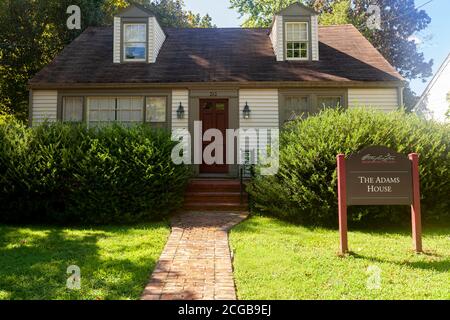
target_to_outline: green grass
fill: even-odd
[[[288,299],[313,299],[446,299],[450,299],[450,227],[424,228],[424,245],[425,253],[417,255],[412,250],[411,230],[403,229],[397,230],[355,231],[349,232],[349,245],[352,252],[348,257],[338,257],[339,235],[337,230],[313,229],[295,225],[264,217],[254,217],[231,230],[231,244],[235,255],[234,268],[239,299]],[[367,284],[369,277],[367,271],[370,265],[381,269],[381,289],[368,289]]]
[[[138,299],[142,293],[152,271],[166,242],[169,232],[168,226],[163,223],[148,223],[134,226],[112,227],[102,227],[89,229],[73,228],[68,229],[51,227],[12,227],[0,225],[0,299],[25,299],[29,300],[40,299],[80,299],[84,300],[123,299]],[[66,281],[69,276],[66,271],[70,265],[78,265],[81,269],[81,290],[75,291],[66,288]]]

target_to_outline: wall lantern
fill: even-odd
[[[249,108],[247,101],[243,111],[243,115],[244,119],[250,119],[250,112],[251,114],[250,106]]]
[[[185,111],[183,106],[181,102],[180,103],[180,104],[177,111],[177,118],[180,119],[184,119],[184,117]]]

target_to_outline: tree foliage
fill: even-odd
[[[351,23],[356,26],[359,30],[407,80],[421,79],[424,81],[432,75],[433,60],[427,61],[415,42],[410,38],[416,33],[426,28],[431,21],[431,19],[424,10],[416,9],[414,0],[319,0],[303,0],[302,3],[311,7],[320,13],[320,23],[326,25]],[[296,0],[231,0],[231,7],[237,10],[241,15],[247,17],[243,26],[260,27],[270,27],[274,13],[291,4],[300,1]],[[370,29],[367,25],[367,21],[370,16],[368,9],[371,4],[377,4],[381,10],[381,30]],[[405,102],[410,103],[406,106],[411,109],[417,99],[408,85],[405,89]]]
[[[27,119],[28,105],[28,91],[26,85],[29,79],[52,60],[62,49],[89,26],[95,26],[110,25],[116,12],[130,4],[124,0],[0,0],[0,111],[12,113],[23,119]],[[145,6],[154,12],[164,27],[213,27],[211,18],[208,14],[204,17],[184,10],[184,4],[182,0],[141,0],[136,2]],[[81,30],[69,30],[65,24],[69,16],[66,12],[69,5],[76,5],[80,7],[82,16],[82,23]]]

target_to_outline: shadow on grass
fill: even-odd
[[[14,228],[0,226],[0,298],[15,300],[24,299],[28,300],[77,299],[136,299],[141,294],[149,275],[156,263],[155,259],[146,258],[135,261],[131,261],[120,254],[129,248],[126,243],[119,243],[113,242],[107,247],[100,247],[98,242],[103,239],[107,239],[124,234],[128,228],[112,227],[99,228],[88,230],[73,228],[65,230],[63,228],[47,227]],[[76,291],[66,289],[66,282],[69,275],[65,272],[70,265],[78,265],[81,269],[82,290]]]
[[[261,224],[256,220],[250,219],[253,217],[258,217],[271,219],[271,224],[281,227],[291,226],[294,227],[301,227],[313,232],[319,230],[333,231],[338,232],[338,227],[323,226],[308,224],[304,224],[287,220],[285,220],[272,216],[263,214],[251,213],[248,219],[242,224],[234,228],[237,232],[252,231],[257,231]],[[394,234],[407,236],[411,234],[411,226],[406,223],[389,223],[389,224],[377,222],[372,225],[352,223],[349,223],[349,232],[360,232],[375,235],[392,235]],[[439,224],[431,223],[423,224],[423,233],[428,236],[443,236],[447,235],[450,236],[450,221],[446,221]],[[286,233],[289,234],[296,234],[296,231]],[[336,215],[336,223],[338,219]]]
[[[428,270],[432,270],[434,271],[448,273],[450,270],[450,257],[443,260],[435,261],[406,261],[400,262],[391,260],[384,259],[377,257],[366,255],[359,254],[354,252],[350,252],[349,255],[357,259],[362,259],[378,263],[394,263],[400,266],[405,266],[413,268]],[[442,256],[437,254],[424,252],[422,255],[425,255],[430,257],[443,258]]]

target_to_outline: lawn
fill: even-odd
[[[169,235],[169,226],[164,223],[148,223],[134,226],[110,227],[102,227],[89,229],[77,228],[33,227],[12,227],[0,225],[0,299],[78,299],[89,300],[118,299],[139,299]],[[70,265],[78,265],[81,270],[81,291],[66,289],[66,281],[69,276],[66,272]]]
[[[239,299],[302,299],[450,299],[450,227],[424,228],[424,248],[426,252],[418,255],[413,252],[410,230],[406,229],[369,231],[365,230],[349,232],[350,255],[344,258],[338,256],[339,236],[337,231],[317,228],[312,229],[283,222],[269,218],[255,216],[233,229],[231,233],[231,244],[235,257],[234,264],[237,289]],[[380,271],[380,282],[374,278],[376,271]]]

